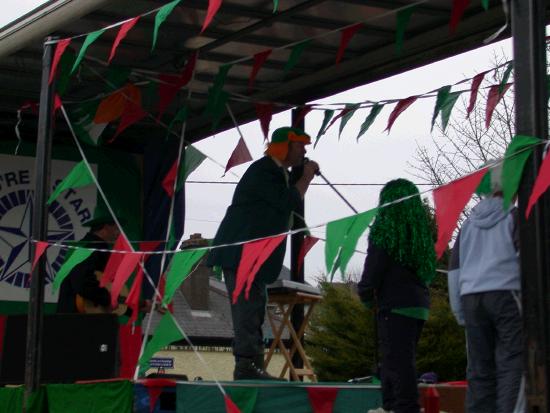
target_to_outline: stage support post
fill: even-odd
[[[550,410],[549,398],[550,344],[549,340],[550,320],[550,224],[550,193],[546,192],[538,201],[528,220],[525,219],[525,211],[534,182],[541,164],[544,146],[540,145],[534,151],[525,169],[519,191],[520,243],[524,339],[524,362],[526,377],[527,412],[546,412]],[[548,125],[545,26],[545,16],[546,0],[511,0],[511,8],[514,60],[515,114],[516,134],[532,136],[545,141],[548,137]]]
[[[305,283],[304,272],[305,263],[298,271],[298,258],[304,239],[304,233],[302,232],[291,235],[291,280],[296,282]],[[295,306],[291,314],[291,320],[293,328],[298,331],[304,320],[304,308],[303,303]],[[301,217],[305,217],[305,209],[303,201],[296,212],[300,216],[294,215],[292,229],[305,227],[305,222]],[[301,108],[292,109],[292,125],[305,130],[305,122],[303,119],[296,123]],[[296,182],[302,175],[303,170],[303,166],[292,167],[290,178],[291,184]],[[291,359],[295,368],[303,369],[303,362],[297,351]],[[302,336],[301,341],[303,347],[304,341]]]
[[[42,63],[42,70],[40,100],[35,163],[35,183],[32,218],[32,240],[47,240],[48,211],[46,202],[50,187],[53,108],[53,82],[49,85],[49,76],[55,44],[49,42],[55,39],[49,36],[44,43]],[[40,383],[41,349],[43,325],[44,290],[46,273],[45,269],[46,259],[45,254],[40,260],[32,275],[30,286],[27,327],[27,334],[25,368],[25,393],[24,408],[26,412],[30,394],[38,390]],[[31,250],[34,256],[36,246],[33,242]]]

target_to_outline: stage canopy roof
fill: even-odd
[[[158,79],[159,74],[180,74],[193,51],[199,51],[190,97],[185,89],[169,107],[164,119],[169,119],[185,103],[189,111],[186,140],[195,141],[233,126],[227,113],[217,127],[212,129],[212,120],[203,115],[207,104],[208,93],[221,66],[231,64],[223,89],[230,97],[229,103],[239,123],[256,119],[254,102],[273,102],[275,112],[403,72],[483,45],[483,41],[496,32],[507,22],[500,0],[489,0],[487,11],[480,0],[470,1],[453,34],[450,29],[453,2],[448,0],[287,0],[279,2],[268,0],[225,0],[209,26],[201,33],[209,4],[208,0],[182,0],[159,29],[156,47],[151,51],[156,12],[144,15],[121,43],[111,65],[133,69],[132,80],[139,84]],[[26,102],[39,100],[44,36],[51,35],[66,38],[95,31],[120,21],[144,14],[169,2],[156,0],[51,0],[0,30],[0,124],[2,139],[13,138],[17,110]],[[63,97],[64,102],[78,102],[97,96],[105,91],[106,61],[119,28],[108,30],[89,47],[80,70]],[[144,119],[116,144],[123,149],[139,152],[141,140],[164,134],[151,117]],[[399,30],[398,17],[409,6],[415,6],[406,27],[401,54],[396,52],[396,35]],[[339,63],[335,64],[343,30],[362,23],[351,39]],[[256,54],[272,49],[251,87],[250,80]],[[294,46],[307,40],[295,67],[284,71]],[[23,122],[20,128],[24,139],[35,140],[35,122]],[[84,35],[72,40],[70,46],[77,52],[85,39]],[[510,36],[509,26],[497,39]],[[550,14],[548,3],[547,20]]]

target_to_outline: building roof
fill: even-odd
[[[229,346],[233,337],[233,328],[228,295],[224,282],[220,281],[214,277],[209,277],[208,306],[208,311],[193,310],[183,294],[178,290],[174,296],[173,302],[174,312],[174,317],[185,333],[195,345],[212,345]],[[267,340],[272,339],[273,335],[266,314],[266,318],[263,326],[264,336]],[[154,312],[153,318],[150,331],[153,332],[162,316],[159,312]],[[283,267],[279,279],[282,280],[290,280],[290,271],[287,267]],[[148,320],[144,319],[144,326]],[[288,338],[288,333],[284,338]]]

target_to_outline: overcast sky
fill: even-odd
[[[318,162],[324,175],[333,183],[383,183],[395,178],[404,177],[417,182],[409,173],[407,162],[412,162],[417,144],[430,146],[430,123],[434,105],[434,98],[418,100],[398,118],[389,135],[383,132],[393,105],[384,108],[376,121],[358,143],[355,139],[361,124],[367,114],[367,110],[358,111],[346,127],[339,142],[338,137],[338,121],[321,140],[316,148],[310,147],[307,156]],[[459,81],[491,68],[494,54],[511,56],[511,41],[503,41],[393,77],[326,98],[321,102],[358,102],[368,100],[373,101],[406,97],[427,92]],[[188,184],[186,189],[187,203],[185,236],[199,231],[207,238],[213,237],[232,196],[234,185],[211,184]],[[350,215],[351,211],[328,186],[311,186],[306,197],[306,218],[308,225],[313,226]],[[197,144],[197,148],[224,165],[240,137],[235,129],[209,138]],[[357,210],[364,211],[376,206],[380,186],[347,187],[342,185],[339,189]],[[30,10],[42,1],[24,0],[4,0],[0,24],[5,24]],[[254,160],[263,154],[263,138],[258,120],[240,127]],[[230,173],[222,179],[223,169],[207,159],[188,179],[195,180],[235,181],[239,178]],[[306,276],[310,279],[324,271],[324,243],[320,241],[306,258]],[[322,112],[314,111],[306,117],[306,131],[315,137],[321,124]],[[290,124],[290,111],[274,116],[270,130]],[[356,254],[349,263],[348,270],[358,273],[362,266],[364,255]],[[241,176],[247,168],[248,164],[232,169],[237,176]],[[312,230],[312,234],[324,238],[325,227]],[[366,237],[362,238],[358,247],[361,251],[366,249]],[[321,183],[320,177],[312,182]]]

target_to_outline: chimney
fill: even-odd
[[[185,279],[180,288],[183,293],[186,300],[192,310],[209,311],[209,279],[212,274],[212,269],[206,266],[206,254],[198,264],[196,268],[186,280]],[[201,234],[197,233],[191,235],[189,239],[183,242],[181,249],[186,249],[196,247],[208,246],[208,240],[202,238]]]

